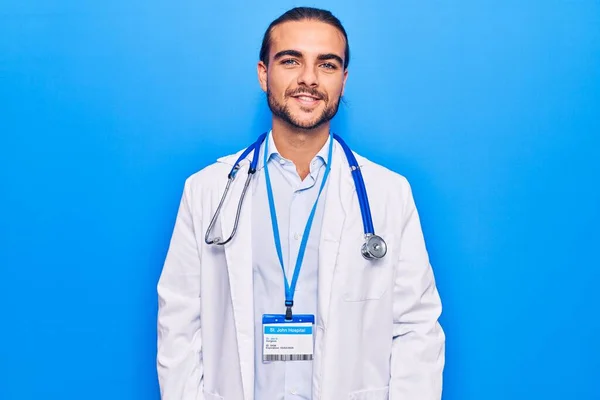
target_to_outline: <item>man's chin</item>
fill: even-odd
[[[324,121],[322,121],[322,116],[318,117],[312,116],[312,118],[305,118],[308,116],[306,115],[296,115],[298,116],[290,115],[289,121],[297,128],[309,130],[314,129],[322,125]]]
[[[307,121],[296,120],[292,120],[292,121],[291,125],[298,129],[304,130],[308,131],[313,130],[321,126],[324,122],[324,121],[315,120]]]

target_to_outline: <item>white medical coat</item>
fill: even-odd
[[[341,146],[335,142],[332,167],[326,193],[319,251],[318,317],[315,326],[315,345],[313,367],[313,400],[440,400],[442,390],[442,375],[445,359],[445,336],[438,322],[441,306],[410,187],[405,178],[356,154],[364,178],[376,232],[386,240],[389,249],[383,260],[365,260],[360,252],[364,239],[362,219],[353,181]],[[204,241],[205,233],[223,193],[229,171],[242,152],[221,159],[187,179],[165,263],[157,288],[159,300],[157,368],[162,400],[254,400],[254,340],[254,331],[251,227],[252,197],[249,192],[243,204],[237,234],[226,246],[207,246]],[[244,161],[233,183],[211,236],[229,237],[252,153]]]

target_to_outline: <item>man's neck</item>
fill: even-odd
[[[295,129],[285,122],[273,119],[273,137],[276,146],[281,156],[292,161],[296,166],[297,172],[303,181],[310,171],[310,163],[326,143],[329,136],[330,123],[328,122],[319,127],[314,130],[299,130]]]

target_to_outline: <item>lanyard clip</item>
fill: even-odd
[[[285,301],[286,311],[285,316],[285,320],[292,320],[292,313],[293,301],[291,300],[287,300]]]

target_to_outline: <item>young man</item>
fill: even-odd
[[[371,243],[372,254],[364,254],[365,232],[374,233],[365,220],[365,201],[340,141],[330,134],[330,120],[336,114],[348,75],[349,49],[346,32],[337,18],[322,9],[295,8],[274,21],[266,31],[258,65],[258,78],[272,112],[272,131],[242,158],[221,209],[217,212],[231,170],[242,152],[221,159],[187,179],[165,265],[159,282],[158,347],[157,368],[163,400],[247,400],[298,399],[335,400],[348,399],[437,400],[441,399],[445,338],[438,321],[441,305],[408,181],[401,176],[356,155],[365,185],[375,230],[384,240]],[[226,241],[240,215],[235,236]],[[247,195],[238,211],[238,201],[245,191]],[[252,176],[248,189],[244,190],[246,176]]]

